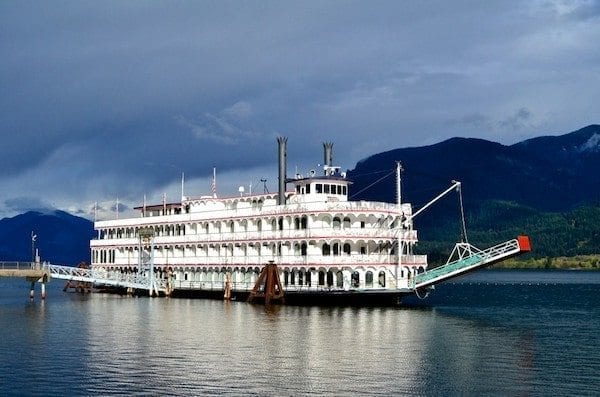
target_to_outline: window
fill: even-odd
[[[338,243],[334,243],[333,246],[333,255],[338,256],[340,254],[340,250],[339,245]]]
[[[347,188],[346,186],[342,186],[342,193],[343,195],[347,195]]]
[[[351,286],[354,288],[358,288],[360,283],[360,277],[358,272],[356,271],[354,271],[351,276]]]
[[[326,184],[324,186],[324,192],[325,194],[329,194],[330,192],[330,185]]]
[[[361,256],[362,255],[366,255],[366,248],[365,246],[361,246],[360,249]]]
[[[325,284],[325,272],[323,271],[319,271],[318,281],[318,285],[320,286],[324,286]]]
[[[345,287],[344,286],[343,277],[343,273],[340,271],[339,270],[336,274],[336,287],[341,288]]]
[[[310,189],[311,191],[310,186],[312,185],[308,184],[305,186],[306,192],[306,194],[310,194]]]
[[[334,283],[334,276],[332,270],[328,271],[326,277],[327,275],[327,285],[328,287],[332,287]]]
[[[333,220],[333,228],[336,229],[340,229],[341,225],[341,221],[339,217],[334,217]]]
[[[343,246],[343,250],[344,254],[349,255],[351,254],[351,247],[349,243],[345,243]]]
[[[346,217],[343,220],[343,226],[346,230],[347,229],[351,227],[351,223],[350,218]]]
[[[380,288],[381,287],[385,287],[385,274],[382,270],[381,272],[380,270],[378,280]]]
[[[323,191],[323,185],[319,183],[315,184],[315,189],[316,193],[322,193]]]
[[[322,247],[322,255],[325,256],[329,256],[331,253],[331,248],[329,244],[325,243],[324,243]]]
[[[301,254],[302,256],[306,256],[307,254],[307,245],[304,241],[304,243],[302,243],[300,247],[301,249],[300,248]]]
[[[366,287],[372,287],[373,285],[373,274],[371,271],[367,271],[367,272],[365,276],[365,281]]]
[[[301,229],[306,229],[307,227],[307,216],[302,216],[301,221]]]

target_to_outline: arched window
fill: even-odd
[[[345,243],[343,246],[343,250],[344,254],[349,255],[351,254],[351,247],[349,243]]]
[[[337,216],[333,218],[333,228],[336,229],[340,229],[341,225],[341,219]]]
[[[329,287],[333,286],[334,282],[334,278],[333,273],[331,270],[327,272],[327,286]]]
[[[284,270],[284,284],[286,287],[289,283],[289,272],[288,270]]]
[[[337,256],[338,255],[340,254],[339,244],[338,243],[334,243],[333,246],[333,255]]]
[[[351,286],[354,288],[358,288],[360,284],[360,277],[358,272],[356,271],[354,271],[351,276]]]
[[[341,288],[345,287],[344,286],[343,274],[342,271],[338,271],[336,274],[336,287]]]
[[[365,277],[365,283],[366,287],[372,287],[373,285],[373,275],[372,271],[367,271]]]
[[[325,284],[325,272],[323,271],[319,271],[318,278],[318,285],[320,286],[324,286]]]
[[[307,227],[307,216],[305,215],[306,216],[302,216],[301,221],[301,229],[306,229]]]
[[[325,256],[329,256],[331,253],[331,248],[329,244],[325,243],[324,243],[322,247],[322,255]]]
[[[385,287],[385,275],[384,271],[380,271],[379,274],[378,278],[378,282],[380,287]]]
[[[343,225],[344,229],[347,229],[351,227],[351,222],[349,217],[345,217],[343,220]]]
[[[301,246],[301,254],[302,256],[306,256],[307,254],[307,244],[306,242],[302,242],[300,248]]]

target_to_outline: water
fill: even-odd
[[[0,395],[319,395],[387,395],[394,394],[441,395],[597,395],[600,384],[600,272],[552,271],[484,271],[452,283],[439,286],[431,297],[408,308],[296,307],[284,306],[268,309],[243,303],[202,300],[131,298],[100,294],[84,295],[62,292],[62,282],[54,281],[49,285],[47,301],[29,302],[26,281],[0,278]]]

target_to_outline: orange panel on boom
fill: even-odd
[[[531,246],[529,236],[523,235],[517,237],[518,242],[521,252],[527,252],[531,251]]]

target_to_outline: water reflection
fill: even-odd
[[[218,394],[293,395],[303,394],[366,395],[414,394],[436,395],[461,394],[591,394],[600,387],[598,377],[600,354],[595,347],[599,344],[600,311],[597,284],[561,284],[523,288],[519,285],[465,284],[436,291],[433,307],[423,309],[277,306],[267,308],[244,303],[201,300],[131,298],[108,295],[49,294],[49,301],[28,303],[27,292],[13,303],[0,302],[0,368],[9,378],[0,389],[3,395],[15,390],[25,394],[62,395],[66,390],[73,394],[210,395]]]
[[[485,327],[473,327],[474,323],[439,314],[433,310],[408,310],[389,308],[354,308],[275,306],[267,308],[243,303],[195,300],[121,299],[99,298],[97,303],[90,306],[88,343],[91,378],[96,380],[87,391],[100,393],[120,389],[153,393],[211,393],[238,392],[262,394],[328,393],[351,394],[429,393],[433,389],[462,392],[478,390],[473,374],[481,371],[490,356],[499,358],[497,363],[517,373],[522,366],[523,354],[519,352],[520,343],[513,343],[514,335]],[[445,379],[446,385],[437,382],[436,378]],[[505,350],[511,345],[516,349],[512,352]]]

